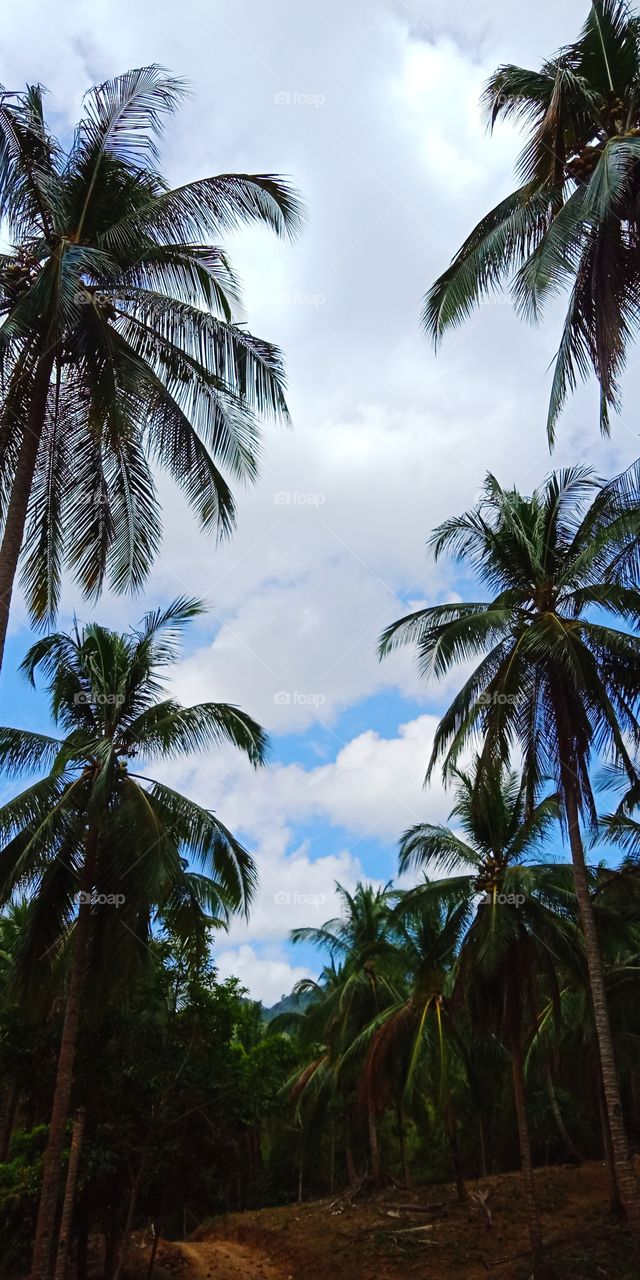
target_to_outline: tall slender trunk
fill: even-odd
[[[543,1274],[543,1254],[542,1239],[535,1196],[529,1127],[527,1115],[521,1042],[519,1031],[511,1037],[511,1060],[514,1098],[520,1153],[522,1175],[524,1187],[530,1243],[533,1257],[533,1275],[537,1277]]]
[[[557,1098],[551,1070],[547,1061],[545,1065],[545,1074],[548,1094],[554,1119],[569,1158],[579,1165],[583,1163],[583,1157],[576,1146],[567,1129]]]
[[[146,1276],[146,1280],[151,1280],[155,1264],[157,1251],[164,1223],[164,1214],[161,1214],[158,1222],[154,1229],[153,1243],[150,1255],[148,1268]]]
[[[579,815],[574,776],[568,766],[563,762],[562,769],[563,795],[574,872],[575,890],[579,908],[587,962],[599,1053],[606,1110],[613,1150],[616,1181],[636,1252],[640,1256],[640,1192],[634,1170],[624,1120],[613,1045],[603,967],[580,830]]]
[[[335,1182],[335,1121],[332,1115],[330,1127],[330,1194],[333,1195]]]
[[[598,1094],[599,1111],[603,1149],[603,1157],[606,1163],[609,1186],[609,1212],[613,1218],[619,1218],[624,1212],[617,1184],[614,1155],[610,1130],[607,1117],[602,1082],[600,1078]]]
[[[636,1073],[632,1072],[629,1078],[630,1100],[630,1130],[637,1136],[640,1126],[640,1099],[638,1079]]]
[[[479,1143],[480,1165],[480,1169],[481,1177],[486,1178],[488,1175],[485,1140],[484,1127],[482,1115],[478,1113],[477,1122]]]
[[[105,1280],[113,1280],[117,1262],[119,1234],[119,1216],[117,1204],[110,1206],[107,1218],[104,1236],[104,1274]],[[183,1231],[183,1239],[186,1235],[186,1227]]]
[[[80,1221],[78,1229],[77,1251],[76,1256],[76,1280],[87,1280],[88,1271],[89,1224],[86,1207]]]
[[[55,354],[53,348],[41,356],[35,373],[30,406],[18,455],[0,551],[0,669],[3,660],[13,587],[23,541],[27,514],[38,453],[46,416],[47,400]]]
[[[131,1187],[127,1215],[119,1252],[118,1262],[115,1271],[114,1280],[121,1280],[129,1248],[130,1239],[139,1192],[145,1164],[145,1158],[143,1157]]]
[[[462,1167],[460,1159],[455,1113],[452,1104],[448,1102],[445,1109],[445,1123],[458,1198],[463,1203],[468,1202],[468,1195],[462,1172]]]
[[[397,1109],[397,1118],[401,1165],[403,1182],[407,1190],[411,1184],[410,1172],[407,1159],[406,1147],[405,1120],[404,1112],[402,1104],[398,1102]]]
[[[61,1158],[64,1147],[78,1036],[91,919],[89,901],[80,901],[73,945],[73,955],[58,1062],[48,1141],[44,1156],[42,1181],[31,1267],[31,1280],[49,1280],[53,1236],[54,1232],[61,1172]],[[97,832],[95,828],[88,832],[84,866],[80,880],[80,891],[88,894],[92,886],[97,848]]]
[[[7,1090],[1,1130],[0,1131],[0,1163],[4,1163],[7,1159],[20,1095],[20,1086],[18,1082],[14,1082]]]
[[[86,1107],[80,1107],[76,1114],[73,1126],[59,1237],[55,1269],[55,1280],[65,1280],[67,1268],[69,1244],[72,1230],[76,1191],[82,1148],[86,1115]]]
[[[376,1186],[380,1181],[380,1157],[377,1130],[375,1112],[371,1096],[369,1096],[367,1110],[367,1114],[371,1163],[373,1181]]]
[[[347,1170],[350,1186],[354,1186],[357,1181],[357,1175],[354,1162],[351,1135],[351,1124],[350,1119],[347,1115],[346,1122],[345,1147],[345,1157]]]

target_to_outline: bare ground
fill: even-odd
[[[465,1206],[456,1201],[453,1186],[438,1186],[407,1193],[390,1187],[375,1196],[316,1201],[225,1216],[206,1224],[185,1243],[161,1242],[156,1280],[325,1280],[334,1274],[341,1280],[501,1280],[527,1280],[530,1274],[524,1207],[518,1174],[495,1176],[469,1186],[469,1192],[488,1192],[486,1203],[491,1212],[492,1226],[479,1205]],[[579,1168],[559,1167],[536,1171],[536,1185],[548,1255],[560,1280],[638,1280],[640,1269],[633,1264],[628,1235],[622,1225],[611,1221],[607,1210],[608,1194],[604,1167],[591,1163]]]

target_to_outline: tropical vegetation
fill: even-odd
[[[548,301],[564,290],[570,295],[555,362],[547,424],[548,438],[553,442],[559,413],[578,380],[594,373],[600,386],[600,426],[608,433],[611,409],[619,407],[619,382],[638,319],[638,189],[640,170],[640,21],[625,0],[593,0],[581,36],[535,70],[508,64],[499,66],[486,85],[483,104],[492,129],[501,119],[526,126],[526,139],[517,164],[518,187],[487,213],[470,233],[448,267],[426,293],[422,323],[437,344],[449,329],[463,322],[482,300],[508,284],[517,313],[531,321],[539,320]]]
[[[69,150],[64,148],[47,126],[41,86],[35,85],[18,94],[0,90],[0,212],[12,249],[0,256],[0,658],[1,664],[15,575],[22,555],[22,585],[34,624],[52,623],[58,606],[63,572],[69,572],[89,599],[95,599],[106,582],[115,592],[141,590],[163,536],[156,469],[165,469],[180,488],[203,528],[225,535],[234,526],[235,508],[230,482],[254,480],[257,471],[260,414],[287,417],[282,356],[275,346],[250,334],[242,321],[238,283],[218,237],[241,223],[261,222],[279,234],[294,235],[301,221],[300,203],[288,182],[273,175],[221,174],[171,187],[160,173],[158,143],[166,123],[185,97],[186,85],[156,65],[135,69],[89,90]]]
[[[21,664],[21,676],[49,696],[47,730],[0,727],[0,768],[7,785],[0,802],[0,1270],[29,1280],[122,1280],[133,1273],[133,1243],[143,1243],[149,1280],[162,1236],[184,1236],[212,1213],[328,1195],[332,1212],[364,1193],[454,1180],[458,1212],[489,1212],[481,1179],[515,1171],[526,1211],[526,1269],[538,1280],[553,1274],[537,1165],[604,1161],[611,1214],[623,1220],[640,1266],[640,1013],[640,461],[609,479],[584,466],[565,466],[525,493],[489,474],[474,506],[439,523],[427,543],[436,561],[449,554],[461,570],[455,592],[412,608],[384,630],[379,656],[409,645],[424,681],[446,680],[455,690],[435,729],[425,782],[438,775],[452,801],[448,822],[422,821],[397,836],[397,880],[336,886],[337,915],[320,926],[299,919],[290,940],[317,956],[318,971],[271,1011],[216,970],[216,938],[253,905],[259,871],[255,858],[217,814],[215,794],[200,802],[169,783],[179,764],[218,750],[236,752],[253,769],[265,765],[268,735],[248,713],[218,700],[183,706],[169,686],[184,630],[204,609],[186,596],[146,612],[139,625],[122,633],[97,622],[55,629],[63,582],[74,577],[84,597],[143,588],[162,535],[155,470],[168,469],[206,529],[229,534],[236,515],[230,484],[256,477],[261,416],[287,417],[281,352],[248,332],[220,234],[252,220],[292,236],[302,211],[290,182],[271,175],[224,174],[171,188],[161,175],[158,142],[186,87],[160,67],[149,65],[91,89],[67,149],[48,129],[40,86],[0,94],[0,211],[12,245],[0,262],[0,663],[18,565],[36,638]],[[536,71],[501,65],[485,90],[490,123],[512,119],[526,128],[517,189],[480,222],[425,299],[424,323],[436,342],[491,292],[509,282],[517,309],[531,320],[561,287],[571,291],[556,363],[546,432],[551,443],[567,393],[592,372],[600,384],[600,426],[607,432],[640,301],[640,20],[622,0],[593,0],[582,34]]]

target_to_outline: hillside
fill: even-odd
[[[263,1017],[265,1022],[269,1023],[282,1014],[288,1013],[303,1012],[308,1006],[312,998],[311,993],[306,992],[298,995],[292,992],[288,995],[283,995],[281,999],[273,1005],[267,1008],[263,1008]]]
[[[279,1208],[228,1215],[200,1228],[185,1244],[161,1243],[156,1280],[172,1275],[184,1280],[325,1280],[336,1272],[342,1280],[473,1280],[492,1273],[500,1280],[525,1280],[529,1275],[526,1226],[519,1174],[490,1177],[470,1187],[472,1197],[479,1190],[489,1193],[486,1202],[492,1218],[491,1226],[479,1205],[463,1206],[456,1200],[454,1186],[440,1186],[407,1193],[390,1186],[375,1197],[326,1199]],[[561,1280],[635,1280],[637,1273],[631,1264],[627,1232],[610,1220],[606,1211],[606,1178],[603,1166],[592,1162],[580,1168],[560,1167],[537,1170],[535,1177],[550,1262]]]

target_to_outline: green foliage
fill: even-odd
[[[28,892],[31,898],[13,968],[29,989],[41,985],[63,959],[77,911],[77,894],[82,891],[91,919],[90,965],[96,986],[129,978],[143,966],[154,925],[161,922],[194,951],[205,949],[210,929],[224,924],[232,911],[247,910],[255,885],[255,868],[250,855],[212,811],[138,772],[148,762],[227,743],[242,751],[256,767],[263,761],[267,738],[259,725],[237,707],[208,703],[186,708],[163,694],[161,679],[176,655],[179,636],[187,622],[202,610],[198,602],[181,599],[162,611],[147,614],[139,629],[123,636],[94,623],[70,634],[52,633],[34,644],[22,665],[31,682],[42,671],[48,683],[53,721],[61,735],[46,738],[12,729],[0,729],[0,766],[13,778],[43,766],[50,772],[0,808],[0,902]],[[86,872],[88,832],[94,835],[93,863]]]
[[[39,1126],[29,1132],[18,1131],[13,1134],[11,1156],[8,1163],[0,1164],[0,1265],[5,1275],[20,1274],[27,1265],[33,1238],[41,1174],[41,1158],[47,1131],[45,1126]]]
[[[594,0],[580,38],[534,71],[511,65],[500,66],[486,85],[484,104],[492,128],[501,119],[514,120],[526,130],[526,140],[516,168],[522,185],[481,220],[462,245],[451,264],[427,292],[423,316],[426,329],[437,343],[448,329],[464,321],[477,304],[504,285],[509,285],[516,308],[528,319],[538,319],[547,300],[562,290],[569,290],[569,305],[556,359],[548,419],[548,436],[553,441],[557,420],[569,392],[593,370],[601,386],[601,430],[609,431],[609,410],[618,406],[619,381],[638,318],[638,196],[640,184],[640,22],[624,0]]]
[[[95,600],[106,581],[116,591],[141,589],[162,540],[161,510],[152,468],[157,464],[175,480],[203,528],[228,535],[236,518],[231,483],[254,480],[260,451],[260,416],[287,417],[282,356],[274,345],[249,333],[242,319],[238,284],[218,237],[242,224],[258,222],[280,235],[295,236],[302,217],[300,202],[288,181],[270,174],[220,174],[170,189],[159,169],[159,143],[167,121],[183,101],[187,87],[163,68],[153,65],[132,70],[89,90],[68,151],[52,135],[44,115],[42,88],[32,85],[23,93],[2,93],[0,104],[0,212],[13,247],[0,257],[0,375],[4,392],[0,412],[0,523],[6,518],[24,432],[34,433],[39,440],[23,545],[23,584],[33,621],[49,623],[57,610],[63,572],[70,571],[86,595]],[[38,396],[44,384],[44,412]]]

